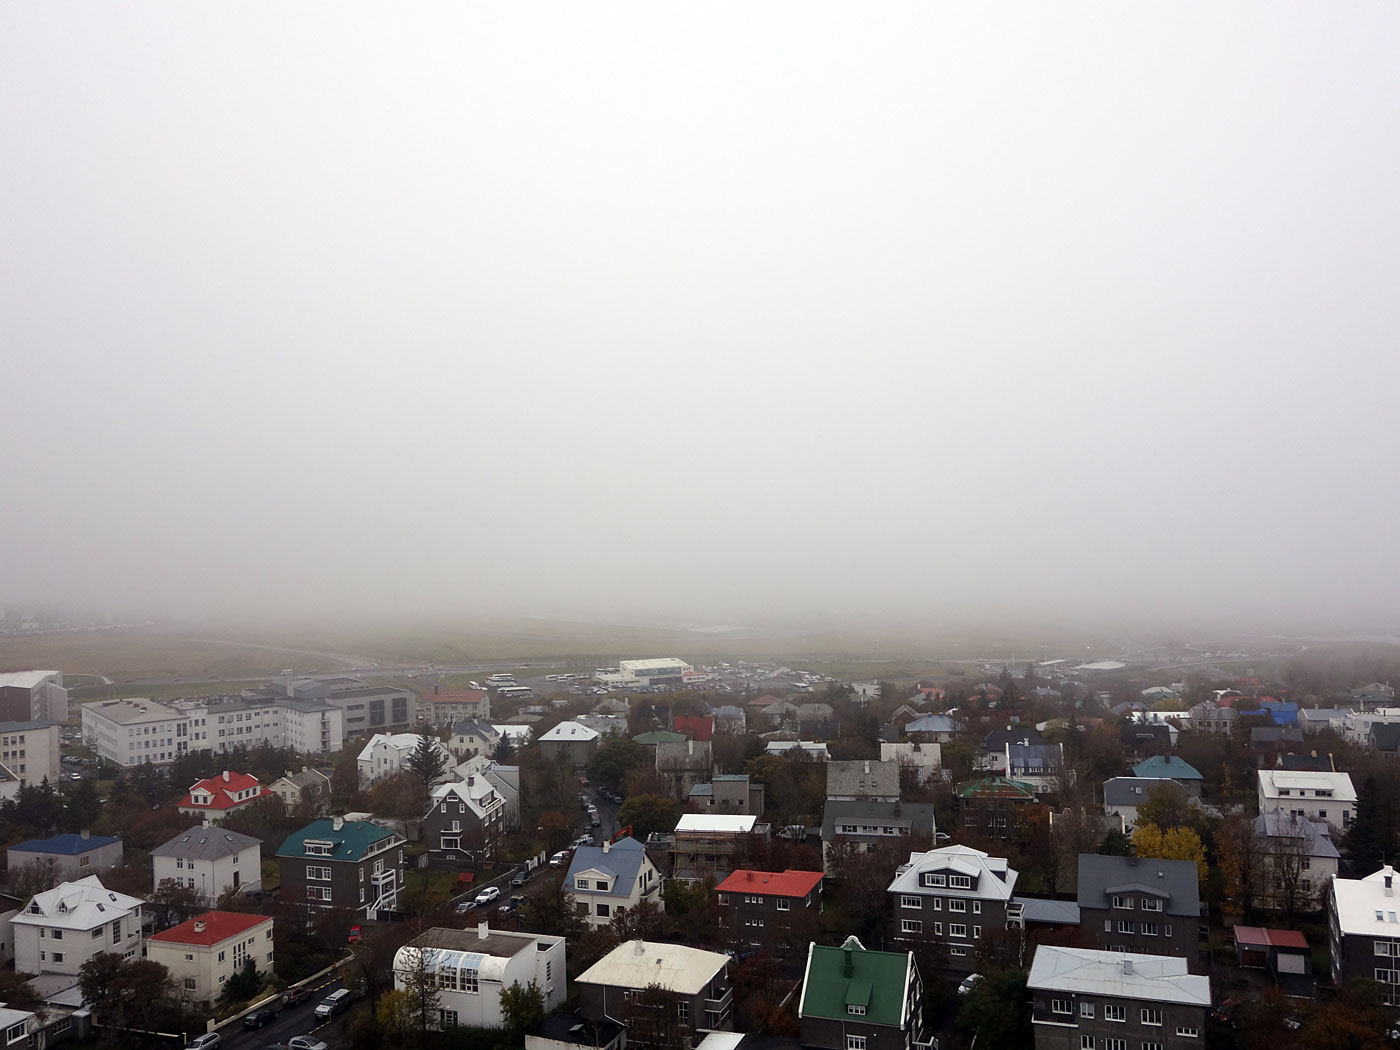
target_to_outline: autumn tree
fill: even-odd
[[[627,1030],[628,1043],[636,1042],[653,1050],[689,1050],[693,1044],[692,1025],[681,1017],[679,1007],[681,996],[659,984],[652,984],[636,993],[623,1005],[622,1020]]]
[[[1216,833],[1216,842],[1220,865],[1225,881],[1226,897],[1234,902],[1241,913],[1251,914],[1255,900],[1259,897],[1265,871],[1264,848],[1253,817],[1242,813],[1234,813],[1222,821]]]
[[[529,932],[560,935],[572,940],[582,935],[585,928],[584,922],[578,913],[575,901],[564,885],[564,874],[560,873],[557,877],[548,879],[542,889],[529,895],[519,911],[520,928]]]
[[[1140,823],[1133,832],[1132,841],[1135,850],[1140,857],[1191,861],[1197,865],[1198,880],[1203,883],[1208,873],[1204,847],[1198,834],[1189,828],[1173,827],[1164,832],[1157,825]]]
[[[438,979],[438,951],[430,947],[406,945],[396,952],[394,959],[396,990],[403,992],[406,1002],[395,1006],[396,1021],[407,1021],[420,1046],[426,1045],[428,1031],[437,1029],[441,997]]]
[[[104,1037],[124,1045],[141,1040],[139,1033],[157,1032],[163,1022],[178,1021],[179,1010],[176,987],[165,966],[148,959],[126,959],[109,953],[95,955],[79,969],[78,987],[85,1003],[93,1008],[103,1029]]]
[[[1163,780],[1149,790],[1147,798],[1137,810],[1137,823],[1154,825],[1164,831],[1179,827],[1198,828],[1201,815],[1200,809],[1192,803],[1184,788],[1174,781]]]

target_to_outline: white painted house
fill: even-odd
[[[216,826],[205,825],[194,827],[152,850],[153,884],[157,886],[168,879],[177,885],[197,890],[206,902],[215,903],[224,891],[231,888],[241,892],[261,889],[261,840]]]
[[[419,745],[421,738],[419,734],[409,733],[375,734],[358,755],[357,761],[361,785],[368,785],[408,769],[408,761]],[[433,747],[441,754],[444,762],[443,774],[439,782],[450,780],[455,762],[449,749],[439,739],[431,738]]]
[[[77,975],[82,965],[94,956],[109,952],[127,958],[136,958],[141,949],[143,900],[106,889],[96,875],[72,882],[66,882],[34,896],[11,921],[15,940],[16,970],[27,973]]]
[[[252,914],[210,911],[153,936],[147,941],[147,958],[165,966],[186,1001],[206,1007],[219,998],[226,983],[251,960],[260,973],[272,972],[274,962],[274,919]]]
[[[1258,774],[1258,807],[1260,813],[1268,813],[1279,808],[1283,813],[1328,823],[1335,829],[1347,830],[1355,814],[1357,796],[1349,774],[1341,772],[1293,771],[1277,769],[1259,769]]]

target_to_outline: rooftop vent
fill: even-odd
[[[1131,959],[1125,958],[1122,962],[1122,972],[1124,976],[1133,976],[1133,963]]]

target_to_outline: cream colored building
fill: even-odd
[[[22,786],[38,786],[47,778],[51,786],[57,788],[60,778],[60,745],[59,726],[55,723],[27,721],[2,721],[0,725],[0,764],[9,770]]]
[[[106,889],[96,875],[72,882],[67,882],[36,895],[10,920],[14,932],[16,969],[23,973],[77,975],[82,965],[94,956],[108,952],[127,958],[137,958],[141,946],[143,900]]]
[[[273,919],[258,915],[211,911],[151,937],[147,942],[147,958],[165,966],[186,1000],[195,1004],[208,1004],[218,1000],[226,983],[251,959],[256,969],[263,973],[273,970],[274,959]]]

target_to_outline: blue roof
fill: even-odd
[[[1136,777],[1182,780],[1204,780],[1202,774],[1179,757],[1170,755],[1155,755],[1133,766],[1133,772]]]
[[[1261,710],[1268,712],[1276,725],[1284,726],[1289,725],[1296,725],[1298,720],[1298,708],[1296,702],[1263,701],[1260,705]]]
[[[9,847],[10,852],[19,851],[68,855],[76,855],[121,841],[119,837],[91,836],[84,838],[78,834],[69,833],[54,836],[48,839],[37,839],[27,840]]]
[[[572,887],[575,874],[594,869],[610,874],[612,878],[608,894],[623,897],[630,896],[646,857],[645,848],[629,836],[611,845],[606,854],[601,846],[583,846],[576,850],[565,879],[566,890]]]

